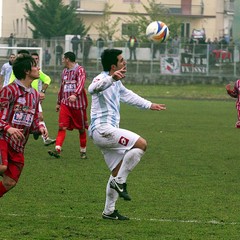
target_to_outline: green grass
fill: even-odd
[[[47,153],[48,148],[44,147],[41,140],[35,141],[30,136],[25,155],[26,161],[24,170],[17,186],[3,197],[0,201],[1,221],[1,239],[11,240],[20,239],[28,240],[77,239],[106,239],[123,240],[179,239],[184,240],[215,239],[239,239],[240,225],[240,218],[239,211],[240,207],[239,156],[239,130],[234,128],[236,117],[234,100],[226,101],[227,97],[223,86],[130,86],[130,88],[144,96],[150,96],[150,100],[167,104],[167,110],[163,112],[145,111],[128,106],[122,105],[121,126],[138,133],[148,141],[148,149],[140,163],[128,177],[129,192],[132,198],[132,202],[126,202],[121,199],[117,202],[117,207],[121,213],[129,216],[131,220],[126,222],[101,220],[101,213],[104,207],[106,183],[110,174],[98,149],[88,140],[88,160],[80,160],[77,131],[67,133],[62,158],[56,160],[49,157]],[[43,107],[45,119],[51,136],[56,135],[58,114],[54,111],[56,99],[55,90],[53,85],[48,94]],[[171,96],[167,98],[167,90]],[[187,98],[195,98],[198,100],[191,100]]]

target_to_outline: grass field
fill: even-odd
[[[105,188],[109,173],[101,154],[89,139],[88,144],[88,160],[79,160],[78,136],[76,131],[68,132],[64,145],[64,149],[61,159],[53,159],[48,156],[47,151],[41,140],[35,141],[30,137],[26,150],[26,161],[23,173],[17,186],[0,200],[1,222],[1,240],[30,240],[35,239],[40,240],[67,239],[146,240],[156,239],[165,240],[200,240],[239,239],[240,233],[240,207],[239,130],[234,128],[236,113],[234,101],[227,97],[223,86],[202,85],[194,86],[137,86],[131,85],[131,89],[155,102],[166,103],[168,109],[164,112],[144,111],[122,104],[121,127],[129,129],[138,133],[148,141],[148,149],[141,162],[129,176],[128,181],[128,188],[132,198],[131,202],[118,201],[117,207],[121,213],[130,217],[131,221],[110,221],[101,219],[105,198]],[[52,86],[44,103],[44,114],[51,136],[55,136],[57,132],[57,112],[55,114],[56,86]]]

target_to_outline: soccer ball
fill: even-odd
[[[169,31],[168,27],[164,22],[158,21],[154,21],[147,26],[146,31],[146,35],[148,39],[153,41],[156,42],[163,42],[167,40],[169,36]]]

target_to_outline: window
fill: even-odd
[[[181,8],[169,8],[169,13],[174,14],[181,14],[182,12]]]
[[[80,4],[81,0],[71,0],[71,6],[73,6],[75,8],[80,8]]]
[[[181,28],[181,38],[189,38],[190,36],[190,23],[182,23]]]

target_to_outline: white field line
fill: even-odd
[[[151,219],[130,218],[130,220],[140,221],[157,222],[161,222],[180,223],[188,223],[203,224],[222,225],[240,225],[240,222],[225,222],[214,220],[205,221],[199,220],[190,220],[172,219],[161,219],[149,218]],[[50,215],[35,215],[35,217],[40,218],[53,218],[53,217],[78,219],[87,219],[87,217],[78,216],[74,216],[58,215],[60,216],[54,215],[56,216]],[[18,214],[11,213],[7,214],[4,214],[13,217],[28,217],[31,215],[25,214]],[[101,217],[102,216],[99,216],[99,220]]]

